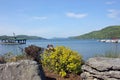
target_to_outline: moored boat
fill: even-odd
[[[113,43],[120,43],[120,39],[103,39],[98,41],[100,41],[100,42]]]

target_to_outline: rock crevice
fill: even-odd
[[[82,79],[85,80],[95,80],[93,79],[100,80],[120,80],[120,59],[118,58],[108,58],[98,57],[94,57],[96,58],[91,58],[85,63],[86,64],[82,66],[82,69],[83,73],[81,75]]]

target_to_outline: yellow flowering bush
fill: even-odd
[[[82,57],[81,55],[74,51],[73,51],[70,49],[63,46],[57,46],[59,47],[55,47],[54,50],[48,51],[47,49],[41,56],[41,61],[43,65],[44,66],[50,69],[51,70],[55,71],[56,72],[63,77],[64,77],[68,74],[66,73],[76,73],[76,74],[80,72],[81,71]]]

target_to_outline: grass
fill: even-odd
[[[118,52],[109,51],[103,54],[97,54],[93,57],[101,57],[114,58],[120,58],[120,53]]]
[[[10,52],[5,54],[0,56],[0,63],[13,62],[17,62],[15,61],[26,59],[25,55],[21,54],[17,55],[14,55],[14,54]]]

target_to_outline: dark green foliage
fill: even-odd
[[[40,54],[43,52],[43,48],[33,45],[31,45],[25,48],[25,50],[26,56],[32,58],[34,60],[39,62],[40,58]]]
[[[32,36],[22,35],[17,35],[17,38],[21,38],[30,39],[44,39],[44,38],[36,36]]]
[[[74,37],[71,38],[80,39],[107,39],[116,38],[120,38],[120,26],[110,26],[108,27],[107,27],[103,29],[98,31],[94,31],[86,34]]]
[[[0,39],[6,39],[11,38],[11,36],[3,35],[4,36],[0,36]]]

